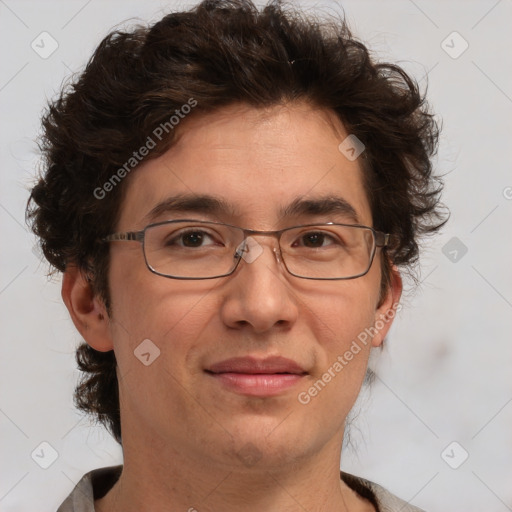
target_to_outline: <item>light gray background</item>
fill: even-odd
[[[436,171],[447,175],[444,199],[453,217],[441,235],[427,243],[422,259],[420,289],[409,292],[381,358],[375,363],[379,377],[370,395],[361,401],[362,409],[352,429],[353,445],[344,451],[342,469],[376,481],[416,505],[431,511],[512,511],[512,404],[511,365],[512,291],[511,240],[512,210],[511,135],[512,113],[511,38],[512,1],[347,1],[342,3],[353,31],[382,59],[397,61],[425,84],[428,74],[429,100],[445,122]],[[38,160],[35,142],[42,107],[71,72],[80,70],[102,37],[114,26],[129,18],[153,21],[179,4],[171,1],[30,1],[0,0],[0,30],[2,62],[0,81],[1,124],[0,219],[2,240],[0,285],[1,375],[0,417],[2,458],[0,489],[0,509],[6,512],[54,511],[86,470],[121,462],[121,451],[105,432],[74,411],[71,394],[77,377],[73,351],[79,340],[60,298],[60,280],[46,281],[46,268],[32,251],[34,240],[24,226],[24,208]],[[45,60],[31,48],[31,42],[46,30],[58,43],[58,49]],[[300,2],[313,10],[340,11],[340,2]],[[51,450],[40,443],[46,441],[59,455],[49,469],[42,469],[34,460],[50,462]],[[454,247],[443,248],[454,236],[467,247],[466,255]],[[465,449],[470,457],[457,469],[451,468],[462,460]],[[465,39],[470,47],[457,58],[453,58],[463,47]],[[440,455],[455,440],[457,445]]]

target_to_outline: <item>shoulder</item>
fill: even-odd
[[[373,505],[377,507],[378,512],[425,512],[399,498],[380,485],[349,473],[341,472],[341,477],[343,481],[359,494],[370,501]]]
[[[85,474],[62,504],[58,508],[57,512],[94,512],[94,501],[104,496],[113,486],[118,479],[122,471],[122,465],[96,469]]]

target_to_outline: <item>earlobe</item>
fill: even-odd
[[[114,349],[109,325],[108,316],[104,304],[94,293],[91,284],[84,274],[84,272],[76,266],[69,265],[64,272],[61,293],[64,302],[69,312],[75,326],[87,343],[96,350],[104,352]]]
[[[374,334],[372,341],[372,345],[376,347],[380,346],[385,338],[391,326],[396,315],[401,308],[400,301],[403,286],[401,277],[397,267],[393,265],[390,272],[390,282],[385,296],[376,310],[374,322]]]

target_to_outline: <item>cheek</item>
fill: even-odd
[[[317,330],[323,334],[318,341],[327,348],[342,348],[345,343],[355,337],[374,321],[375,310],[378,299],[378,286],[369,287],[364,277],[356,280],[339,281],[330,288],[325,288],[321,296],[313,297],[308,301],[309,305],[306,309],[309,313],[311,322],[315,324]]]
[[[167,359],[167,354],[170,353],[169,362],[171,366],[180,359],[179,353],[185,353],[190,345],[200,338],[214,311],[211,291],[215,284],[211,281],[184,282],[177,280],[172,280],[150,273],[145,267],[142,272],[135,272],[124,278],[113,274],[112,279],[112,315],[111,322],[117,360],[121,370],[125,371],[140,363],[133,356],[138,354],[139,346],[144,343],[156,353],[161,352],[158,356]]]
[[[305,321],[310,327],[317,344],[315,371],[308,385],[312,385],[319,380],[317,391],[323,390],[323,383],[330,391],[322,392],[324,399],[320,401],[325,404],[334,400],[341,400],[346,403],[352,402],[357,395],[365,375],[371,346],[371,338],[366,331],[374,324],[375,304],[378,299],[378,287],[370,288],[363,278],[359,280],[341,282],[331,293],[326,292],[316,300],[312,299],[303,310],[308,312]],[[312,395],[316,396],[316,390],[311,390]]]

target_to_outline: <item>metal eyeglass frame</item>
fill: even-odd
[[[244,235],[244,242],[250,235],[267,236],[271,236],[277,239],[282,262],[285,268],[290,275],[303,279],[318,280],[345,280],[354,279],[366,275],[369,271],[373,263],[377,248],[389,247],[391,235],[378,231],[371,227],[357,224],[348,224],[331,222],[325,223],[317,223],[294,226],[279,230],[271,231],[254,230],[239,227],[224,223],[209,221],[204,221],[193,219],[175,219],[150,224],[140,231],[119,232],[108,235],[98,240],[101,242],[124,241],[136,241],[142,244],[142,248],[145,262],[148,269],[154,274],[173,279],[188,280],[198,280],[215,279],[232,275],[237,269],[242,258],[242,253],[237,250],[233,256],[238,260],[230,272],[216,276],[206,277],[185,277],[173,276],[159,272],[151,267],[147,259],[144,241],[145,239],[145,232],[152,227],[168,224],[184,222],[193,222],[199,224],[211,224],[224,226],[242,231]],[[307,277],[295,274],[290,271],[282,254],[280,238],[284,232],[303,227],[310,227],[335,226],[333,225],[359,228],[363,228],[371,231],[373,235],[374,243],[373,249],[370,255],[368,266],[365,271],[354,276],[337,278],[327,278]]]

